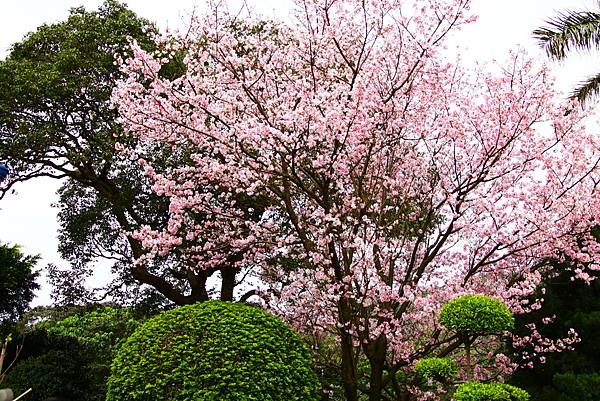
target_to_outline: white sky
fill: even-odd
[[[465,60],[480,61],[505,58],[509,50],[519,45],[525,47],[533,52],[539,52],[531,35],[531,31],[542,25],[545,20],[560,11],[568,9],[593,9],[597,3],[592,0],[472,0],[473,9],[480,17],[478,22],[466,28],[455,37],[455,41],[460,47]],[[38,267],[42,267],[49,263],[67,265],[58,256],[56,234],[57,229],[56,212],[50,205],[57,200],[55,193],[60,184],[50,179],[38,179],[16,187],[17,193],[5,197],[0,203],[0,243],[19,243],[26,254],[39,254],[43,257]],[[102,0],[0,0],[0,60],[5,57],[11,44],[21,40],[24,35],[44,23],[58,22],[66,18],[71,7],[82,5],[91,10],[97,8]],[[159,27],[178,28],[186,19],[187,11],[203,1],[187,0],[128,0],[129,7],[141,16],[158,23]],[[575,57],[555,67],[561,88],[567,91],[579,81],[596,72],[596,67],[600,68],[599,55]],[[250,5],[265,16],[286,19],[291,5],[291,0],[246,0]],[[43,286],[34,304],[50,304],[48,286]]]

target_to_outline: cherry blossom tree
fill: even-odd
[[[549,73],[521,51],[509,56],[507,63],[476,71],[448,61],[445,49],[451,32],[472,21],[468,0],[403,1],[399,0],[298,0],[291,25],[231,14],[219,3],[193,22],[188,32],[159,37],[161,53],[146,53],[133,43],[134,56],[121,64],[126,75],[112,95],[127,131],[190,155],[192,165],[160,172],[140,159],[154,183],[154,191],[171,199],[168,230],[143,229],[131,234],[147,248],[146,259],[181,251],[196,270],[213,269],[227,261],[238,283],[249,270],[260,283],[259,293],[266,304],[298,329],[315,338],[336,337],[346,400],[356,401],[363,392],[371,400],[427,398],[412,385],[396,381],[399,372],[412,372],[416,362],[425,357],[448,357],[464,362],[464,342],[439,323],[439,309],[450,300],[464,294],[481,294],[501,300],[515,314],[525,313],[543,302],[526,303],[553,259],[573,259],[578,276],[587,279],[600,251],[589,232],[598,222],[598,137],[583,124],[588,115],[557,98]],[[515,364],[489,343],[490,353],[470,367],[477,380],[510,374]],[[533,360],[545,351],[569,347],[576,335],[554,341],[535,334],[514,341],[538,350],[526,356]],[[161,79],[160,68],[183,51],[187,71],[178,79]],[[258,195],[270,200],[253,219],[254,207],[240,208],[241,200]],[[367,360],[370,368],[365,382],[359,374],[358,363]]]

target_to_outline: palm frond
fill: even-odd
[[[591,49],[600,47],[600,13],[589,11],[568,11],[559,14],[546,22],[548,27],[538,29],[533,32],[534,37],[538,40],[549,56],[558,59],[563,59],[571,49]]]
[[[583,106],[587,101],[591,100],[600,94],[600,74],[594,76],[589,78],[585,81],[581,82],[579,86],[571,93],[571,98],[577,99]]]

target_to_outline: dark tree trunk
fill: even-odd
[[[220,270],[222,279],[221,286],[221,290],[220,299],[223,301],[233,301],[236,273],[238,272],[232,267],[228,267]]]
[[[378,338],[370,343],[364,348],[367,357],[369,360],[371,370],[369,392],[369,401],[381,401],[383,388],[383,376],[386,357],[387,345],[387,339],[385,334],[381,334]]]
[[[346,401],[358,401],[358,394],[356,372],[356,365],[353,348],[352,340],[351,336],[344,332],[341,336],[342,362],[342,373],[344,385],[344,390],[346,398]]]
[[[338,304],[339,312],[339,316],[338,317],[344,328],[340,329],[340,334],[342,357],[342,376],[344,384],[344,389],[346,401],[358,401],[358,387],[356,370],[357,364],[352,336],[348,332],[346,326],[351,320],[351,312],[347,300],[341,299]]]

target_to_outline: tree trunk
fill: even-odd
[[[343,298],[339,300],[338,307],[338,318],[342,326],[340,330],[340,334],[342,357],[342,376],[344,384],[344,389],[346,401],[358,401],[358,387],[356,369],[357,363],[354,351],[354,346],[352,336],[349,334],[347,324],[349,324],[351,320],[351,313],[348,301]]]
[[[341,335],[342,365],[342,372],[346,401],[358,401],[358,393],[356,373],[356,363],[354,355],[353,344],[351,337],[345,330]]]
[[[387,339],[385,334],[381,334],[376,340],[371,342],[364,348],[367,358],[369,359],[371,371],[370,379],[369,396],[369,401],[381,401],[383,386],[383,372],[386,358],[387,344]]]
[[[237,272],[235,268],[231,267],[227,267],[220,270],[222,279],[221,286],[221,290],[220,299],[223,301],[233,301],[236,274]]]
[[[470,340],[469,335],[465,335],[465,345],[466,363],[467,379],[472,381],[473,377],[473,368],[471,362],[471,344]]]

